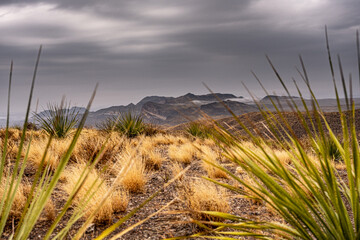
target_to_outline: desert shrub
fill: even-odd
[[[164,131],[158,126],[154,124],[145,123],[144,125],[143,134],[146,136],[154,136],[158,134],[164,133]]]
[[[75,126],[79,121],[78,115],[80,111],[75,108],[70,108],[70,104],[66,104],[64,101],[60,104],[54,103],[53,104],[49,103],[46,111],[34,115],[35,119],[42,129],[46,132],[51,136],[58,138],[63,138],[67,137]]]
[[[142,116],[134,114],[132,112],[129,112],[121,114],[118,116],[114,116],[106,119],[106,120],[96,126],[100,129],[107,132],[115,131],[125,135],[126,136],[130,138],[132,138],[142,134],[145,132],[146,126],[143,120]],[[151,132],[150,129],[149,132]]]
[[[330,137],[326,137],[324,140],[320,141],[319,142],[319,148],[318,150],[324,154],[328,155],[330,158],[336,161],[338,161],[341,159],[341,155],[340,150],[336,144],[336,142]],[[340,142],[340,138],[338,138],[339,140]]]
[[[29,189],[32,187],[27,183],[20,183],[16,191],[13,204],[11,206],[10,214],[9,216],[16,219],[20,219],[22,213],[26,204],[26,202],[28,195]],[[6,180],[7,179],[3,178],[0,187],[0,196],[4,195],[9,194],[9,189],[7,185],[6,187]],[[9,179],[12,176],[8,176]]]
[[[185,131],[192,136],[204,139],[204,138],[208,138],[212,136],[212,129],[209,127],[197,122],[192,122],[186,127]]]
[[[227,172],[240,187],[228,185],[209,179],[219,185],[241,194],[244,198],[255,197],[262,200],[270,209],[283,218],[286,224],[268,221],[260,221],[256,219],[245,219],[240,216],[210,211],[203,212],[215,217],[231,220],[233,223],[225,224],[218,222],[206,222],[219,228],[211,233],[219,239],[242,235],[250,237],[284,239],[358,239],[360,230],[360,210],[359,206],[360,196],[360,173],[359,168],[360,150],[356,128],[355,113],[355,104],[349,97],[348,90],[345,84],[341,63],[339,57],[339,64],[347,111],[351,114],[345,114],[340,103],[329,45],[327,40],[327,48],[340,119],[341,119],[342,139],[336,136],[327,122],[314,94],[301,57],[300,61],[302,68],[299,72],[311,95],[311,100],[312,113],[303,98],[301,91],[297,88],[301,102],[297,103],[293,99],[288,102],[293,108],[299,121],[306,131],[312,148],[318,150],[315,157],[305,149],[285,118],[276,102],[272,101],[273,106],[277,109],[275,113],[266,110],[259,104],[258,106],[267,125],[268,132],[277,142],[276,150],[283,150],[288,156],[284,165],[284,157],[278,157],[266,140],[260,136],[253,134],[242,120],[234,116],[236,123],[246,130],[250,138],[256,147],[257,151],[242,145],[242,141],[227,130],[219,127],[216,131],[224,137],[219,140],[223,141],[230,160],[236,164],[243,174],[247,174],[251,178],[240,178],[225,169],[220,167],[223,171]],[[339,174],[333,163],[334,156],[339,155],[344,162],[345,170],[344,175]],[[267,58],[275,74],[290,98],[290,92],[281,77],[269,58]],[[305,110],[306,119],[300,109],[298,104],[302,104]],[[357,33],[358,56],[360,65],[359,37]],[[235,149],[239,154],[230,153]],[[201,237],[211,237],[201,233]],[[328,149],[320,147],[326,145]],[[230,229],[224,231],[224,227]],[[280,130],[277,126],[282,126]]]

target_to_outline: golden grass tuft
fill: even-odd
[[[221,220],[221,219],[199,212],[202,211],[209,211],[230,212],[230,205],[229,207],[226,191],[222,188],[217,187],[214,183],[201,179],[192,179],[185,183],[184,184],[184,188],[180,195],[180,196],[184,201],[186,205],[190,212],[190,216],[194,219],[199,220],[206,220],[217,221]]]
[[[152,140],[153,145],[155,146],[164,145],[169,145],[174,143],[174,142],[170,137],[169,139],[168,135],[162,134],[158,134],[156,135],[151,138]]]
[[[217,159],[218,158],[218,154],[214,151],[208,147],[203,147],[201,151],[201,153],[202,153],[200,158],[203,159],[202,164],[203,169],[205,170],[210,178],[228,178],[228,176],[225,172],[218,168],[210,164],[219,165],[219,163]]]
[[[161,154],[156,148],[156,144],[153,142],[151,137],[144,137],[139,141],[141,141],[141,145],[139,147],[139,153],[143,158],[145,162],[146,166],[146,168],[150,169],[154,169],[156,170],[160,168],[164,159]]]
[[[16,191],[14,200],[10,210],[9,216],[18,219],[21,217],[23,211],[27,200],[27,196],[30,192],[31,186],[29,183],[24,183],[22,181]],[[7,195],[9,191],[9,189],[4,189],[6,188],[6,178],[4,175],[3,177],[0,188],[0,196],[2,197],[5,192],[6,196]],[[12,176],[7,177],[10,179],[11,177]],[[6,190],[6,194],[5,191]]]
[[[50,198],[46,204],[44,209],[43,212],[44,215],[46,219],[47,220],[51,221],[55,220],[56,216],[56,211],[54,203],[51,198]]]
[[[85,182],[76,196],[74,200],[74,204],[80,207],[80,205],[86,202],[86,198],[93,194],[93,195],[86,208],[86,211],[84,215],[87,219],[99,206],[100,208],[94,219],[94,222],[99,223],[108,222],[112,221],[114,212],[119,211],[125,211],[129,200],[128,198],[128,194],[119,190],[112,193],[100,207],[99,205],[105,195],[110,191],[112,191],[106,182],[101,183],[103,179],[94,168],[89,174]],[[71,194],[76,183],[77,183],[82,172],[86,168],[85,164],[80,163],[78,164],[74,164],[64,171],[64,175],[66,180],[62,187],[67,194]],[[95,186],[92,188],[90,187]]]
[[[171,175],[172,178],[176,177],[182,170],[183,172],[183,167],[180,163],[176,162],[173,162],[170,167]],[[185,174],[179,177],[181,178],[177,179],[181,181],[184,179],[185,175]]]
[[[191,163],[196,155],[197,150],[195,146],[191,143],[185,143],[179,146],[177,145],[173,145],[169,146],[168,150],[168,154],[171,159],[179,162],[187,164]]]
[[[63,155],[67,150],[70,144],[71,140],[70,138],[65,138],[67,139],[55,139],[53,140],[49,149],[47,157],[45,160],[45,165],[49,165],[49,166],[51,170],[55,170],[57,167]],[[31,144],[28,157],[28,161],[35,165],[35,167],[39,167],[42,159],[44,150],[46,147],[48,140],[46,139],[40,139]]]
[[[124,139],[120,136],[118,134],[110,133],[110,136],[101,132],[94,130],[84,130],[82,133],[72,154],[71,159],[76,162],[82,163],[90,161],[94,159],[99,153],[103,144],[109,136],[108,142],[106,144],[101,157],[99,161],[101,163],[106,163],[114,159],[116,155],[123,147]]]
[[[116,164],[115,169],[119,167],[124,169],[124,167],[128,168],[123,176],[118,179],[116,184],[124,188],[130,192],[134,193],[143,192],[147,179],[145,168],[145,163],[141,156],[137,155],[135,150],[131,150],[118,156],[118,160]]]
[[[146,167],[150,169],[154,169],[156,170],[160,168],[164,160],[160,152],[156,151],[156,149],[155,149],[153,150],[152,150],[143,155],[145,161]]]
[[[143,137],[139,140],[141,141],[140,151],[143,153],[149,152],[149,151],[153,150],[156,145],[151,137]]]

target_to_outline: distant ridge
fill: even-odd
[[[171,126],[189,121],[189,119],[194,120],[198,119],[205,113],[212,117],[222,117],[229,116],[229,114],[226,110],[222,108],[220,103],[218,101],[218,97],[221,101],[225,101],[232,107],[234,111],[240,114],[247,112],[256,111],[255,107],[241,102],[245,99],[241,96],[237,96],[233,94],[221,93],[199,95],[188,93],[178,97],[152,96],[143,97],[137,104],[120,105],[102,109],[90,113],[86,124],[93,126],[111,116],[114,116],[120,113],[131,112],[135,114],[141,114],[144,118],[145,122],[156,124]]]
[[[274,100],[277,101],[275,100],[279,100],[283,101],[284,100],[299,99],[299,97],[293,96],[284,96],[272,95],[268,95],[266,96],[259,101],[261,102]]]
[[[135,104],[131,103],[127,105],[119,105],[101,109],[89,113],[86,124],[88,126],[95,126],[110,117],[116,116],[123,113],[131,112],[135,114],[141,114],[144,118],[144,122],[168,126],[173,126],[191,121],[199,120],[205,114],[215,119],[225,118],[230,116],[230,112],[217,100],[219,99],[224,103],[237,115],[259,111],[256,105],[252,100],[239,96],[233,94],[223,93],[197,95],[192,93],[188,93],[177,97],[153,96],[149,96],[145,97]],[[267,95],[260,100],[260,103],[270,110],[275,110],[270,100],[274,100],[277,104],[279,102],[284,111],[292,111],[288,104],[290,99],[294,100],[300,110],[303,108],[302,103],[300,98],[295,96],[287,96]],[[336,103],[336,99],[317,99],[324,112],[332,112],[337,111]],[[360,109],[360,99],[355,97],[355,107]],[[78,110],[81,115],[86,108],[72,107]],[[305,101],[310,107],[311,101],[305,99]],[[345,102],[343,99],[339,102],[344,106]]]

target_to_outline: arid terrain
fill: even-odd
[[[86,164],[92,161],[100,150],[105,141],[109,138],[99,162],[89,175],[73,203],[56,229],[55,233],[61,230],[85,198],[86,193],[94,183],[98,187],[91,199],[84,216],[73,225],[66,238],[70,240],[106,194],[110,192],[100,211],[96,215],[94,220],[81,239],[93,239],[113,223],[132,210],[171,180],[183,170],[187,169],[185,174],[168,186],[157,196],[137,213],[112,233],[113,235],[148,217],[168,204],[166,208],[124,235],[121,239],[160,239],[172,237],[187,236],[204,231],[195,224],[193,220],[209,220],[208,216],[202,215],[194,211],[204,210],[217,211],[232,213],[245,218],[256,220],[274,221],[284,223],[283,219],[261,201],[245,198],[238,194],[221,188],[202,178],[204,176],[233,185],[242,190],[247,191],[243,186],[239,186],[224,172],[212,166],[206,161],[223,166],[237,176],[250,182],[253,181],[239,167],[227,158],[227,154],[240,154],[229,149],[227,153],[222,149],[210,138],[198,138],[190,135],[184,130],[185,124],[169,131],[160,131],[152,136],[140,136],[130,139],[117,133],[107,133],[103,131],[92,129],[83,130],[58,185],[47,204],[35,228],[30,235],[30,239],[42,239],[47,230],[65,203]],[[43,131],[27,131],[26,146],[29,142],[30,136],[33,138],[29,151],[25,174],[15,198],[15,203],[12,207],[10,220],[7,225],[3,240],[10,236],[20,218],[22,209],[25,204],[34,175],[41,162],[42,154],[47,142],[48,137]],[[64,139],[54,139],[50,147],[49,154],[45,161],[49,168],[50,173],[58,167],[61,157],[65,152],[71,141],[71,136]],[[10,129],[6,169],[13,169],[20,139],[21,131],[16,129]],[[285,151],[269,148],[268,152],[277,156],[285,166],[289,163],[289,156]],[[333,120],[332,127],[336,130],[336,124],[340,124],[336,113],[330,114],[326,117]],[[259,125],[259,113],[251,113],[241,118],[250,118]],[[130,161],[132,165],[123,177],[118,178],[120,172]],[[243,146],[254,151],[259,151],[251,142],[243,141]],[[343,164],[335,163],[340,174],[345,174]],[[293,120],[292,125],[300,136],[304,134]],[[224,119],[222,123],[232,124],[231,119]],[[102,185],[95,183],[96,179],[103,181]],[[0,137],[3,139],[5,130],[1,130]],[[314,163],[316,158],[314,154]]]

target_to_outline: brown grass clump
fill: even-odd
[[[91,161],[98,155],[103,145],[108,137],[108,135],[101,133],[103,132],[88,129],[83,131],[72,154],[71,159],[78,163]],[[114,159],[116,155],[121,149],[123,146],[123,138],[118,135],[119,134],[109,133],[111,134],[106,144],[103,152],[101,157],[99,161],[101,163],[105,163]]]
[[[156,145],[155,146],[154,142],[151,137],[142,137],[140,140],[141,143],[140,150],[142,153],[145,153],[150,151],[153,150]]]
[[[169,145],[174,143],[172,139],[167,135],[163,134],[158,134],[156,135],[151,138],[152,140],[153,145],[155,146],[164,145]]]
[[[214,184],[208,181],[201,179],[193,179],[184,184],[184,189],[181,195],[186,205],[190,212],[190,216],[194,219],[199,220],[203,220],[220,221],[221,219],[205,214],[198,212],[201,211],[209,211],[230,212],[230,206],[229,206],[226,192],[223,188],[219,188]]]
[[[129,200],[129,195],[127,191],[124,191],[118,190],[114,192],[111,197],[112,203],[112,207],[115,213],[116,212],[125,212],[127,208]]]
[[[16,142],[20,141],[21,135],[21,131],[17,129],[13,128],[9,128],[8,131],[8,141],[11,142]],[[3,139],[5,138],[6,129],[0,129],[0,138]]]
[[[120,185],[127,190],[134,193],[141,192],[143,191],[146,183],[147,179],[145,168],[145,163],[141,156],[137,155],[135,151],[128,151],[123,154],[118,156],[118,161],[116,164],[115,168],[119,167],[122,168],[128,168],[125,174],[118,179],[116,184]]]
[[[201,159],[203,159],[202,164],[203,169],[205,170],[210,178],[228,178],[228,176],[225,172],[218,168],[210,164],[220,165],[217,159],[218,155],[218,154],[208,147],[203,147],[201,153]]]
[[[46,219],[47,220],[51,221],[55,220],[56,214],[55,206],[53,201],[51,200],[53,199],[49,199],[45,206],[44,211],[43,209],[43,213]]]
[[[291,158],[292,156],[287,152],[283,150],[273,150],[273,155],[275,155],[282,164],[286,166],[292,163],[292,159]]]
[[[30,192],[31,186],[29,183],[24,183],[22,181],[16,191],[14,200],[10,210],[9,216],[18,219],[21,217],[23,211],[27,200],[27,196]],[[3,177],[0,188],[0,196],[2,197],[5,191],[6,185],[6,178],[8,177],[3,176]],[[7,189],[5,194],[6,197],[10,189]],[[9,179],[12,177],[10,176],[7,178]]]
[[[72,139],[69,138],[65,139],[55,139],[53,140],[49,149],[47,157],[45,160],[45,164],[49,165],[51,170],[55,170],[57,167],[63,155],[67,150],[70,144],[71,140]],[[42,159],[44,150],[46,147],[48,140],[46,139],[43,139],[32,142],[30,148],[28,157],[28,161],[35,165],[35,167],[39,167],[40,164]]]
[[[146,167],[150,169],[154,169],[156,170],[160,168],[162,163],[164,160],[160,152],[156,151],[156,149],[150,151],[145,154],[143,154],[143,156],[145,160]]]
[[[153,142],[151,137],[142,137],[144,138],[140,139],[141,144],[139,147],[139,152],[140,154],[143,158],[145,160],[146,168],[151,169],[155,169],[155,170],[159,169],[164,159],[161,154],[156,148],[154,142]]]
[[[197,149],[190,143],[185,143],[181,145],[180,146],[174,145],[169,146],[168,150],[168,154],[170,158],[176,161],[187,164],[191,163],[196,155],[196,153]]]
[[[85,182],[76,196],[74,200],[75,205],[79,206],[86,202],[86,197],[87,199],[90,195],[88,194],[90,190],[90,194],[94,193],[86,208],[85,217],[88,217],[98,208],[104,197],[111,190],[94,168],[89,174]],[[114,211],[124,211],[126,208],[129,200],[128,195],[124,192],[118,190],[113,192],[100,207],[100,208],[94,219],[95,222],[99,223],[112,221]],[[63,190],[70,195],[76,183],[77,183],[82,172],[86,168],[86,164],[74,164],[69,168],[64,171],[66,182],[63,186]],[[94,184],[93,188],[90,187]]]
[[[182,170],[183,172],[183,166],[177,162],[175,162],[170,166],[171,176],[172,178],[176,177]],[[182,181],[185,175],[181,175],[183,176],[180,176],[179,180]]]

